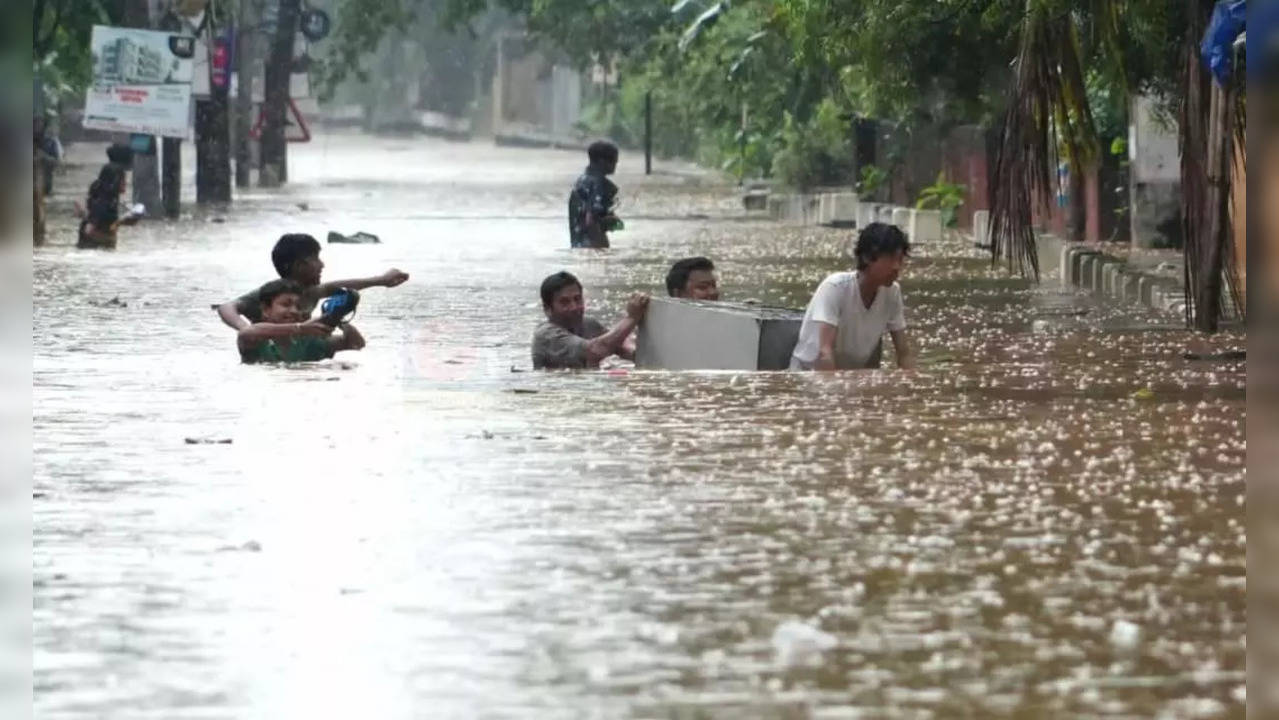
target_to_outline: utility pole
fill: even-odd
[[[230,54],[232,50],[232,37],[220,38],[215,22],[210,18],[203,31],[209,41],[210,95],[208,100],[196,101],[196,191],[198,204],[231,202],[231,183],[229,117]]]
[[[644,141],[645,163],[645,175],[651,175],[652,171],[652,103],[651,90],[645,92],[644,113]]]
[[[155,137],[150,137],[149,148],[144,152],[135,152],[132,165],[133,203],[140,203],[146,207],[148,212],[157,212],[161,206],[161,186],[158,159],[158,144]],[[150,13],[149,0],[129,0],[124,9],[124,26],[143,29],[152,29],[152,20]]]
[[[289,97],[289,87],[293,62],[294,40],[299,20],[301,0],[279,0],[278,24],[265,70],[263,126],[260,144],[261,169],[259,183],[262,187],[277,187],[287,182],[287,148],[285,135]]]
[[[160,186],[165,217],[173,219],[179,218],[181,201],[181,138],[164,137],[161,144]],[[161,17],[158,24],[158,29],[177,34],[183,33],[182,21],[171,11]]]
[[[496,55],[495,70],[492,83],[492,131],[495,137],[500,134],[503,126],[503,117],[504,109],[503,96],[505,88],[504,77],[505,72],[504,65],[504,46],[505,31],[498,31],[496,39]]]
[[[253,89],[258,61],[258,24],[261,18],[259,0],[240,0],[237,33],[236,63],[238,80],[234,125],[235,159],[235,185],[239,188],[247,188],[251,185],[252,149],[250,134],[252,125]]]

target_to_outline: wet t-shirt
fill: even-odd
[[[592,363],[588,362],[587,349],[589,341],[607,332],[606,328],[594,318],[584,317],[581,324],[574,328],[566,328],[548,321],[542,323],[535,330],[532,340],[532,360],[534,369],[582,369],[598,367],[598,362]]]
[[[830,275],[817,288],[807,308],[792,359],[792,369],[810,369],[820,353],[819,324],[837,327],[835,347],[835,364],[838,369],[853,369],[870,367],[878,364],[883,335],[887,332],[905,330],[904,305],[900,287],[897,283],[887,287],[878,288],[870,307],[866,307],[861,297],[857,272],[841,272]]]
[[[570,194],[568,202],[568,216],[571,247],[591,247],[591,241],[586,229],[586,215],[588,211],[597,218],[612,212],[618,189],[601,171],[592,166],[588,166],[585,171],[577,180]]]
[[[259,290],[255,289],[237,298],[235,302],[238,313],[253,323],[263,322]],[[321,298],[319,297],[320,285],[305,288],[298,299],[298,311],[308,320]]]
[[[328,339],[314,336],[295,336],[286,343],[280,343],[273,339],[268,340],[247,351],[240,352],[243,363],[280,363],[311,362],[331,358],[334,353]]]

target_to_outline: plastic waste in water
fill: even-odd
[[[807,666],[811,667],[820,665],[822,652],[835,648],[837,641],[836,637],[809,624],[796,620],[789,620],[782,623],[775,629],[771,640],[778,664],[787,667]]]

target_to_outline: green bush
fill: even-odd
[[[853,163],[849,126],[835,102],[828,98],[821,101],[808,122],[797,122],[789,112],[785,114],[772,164],[773,175],[786,184],[801,189],[822,185],[848,183]]]
[[[872,164],[861,167],[860,178],[856,185],[857,192],[860,196],[869,200],[877,199],[881,189],[886,186],[888,178],[888,171]]]
[[[941,213],[941,219],[943,227],[953,227],[957,222],[957,208],[964,203],[966,190],[965,186],[949,182],[945,177],[944,173],[940,173],[934,184],[922,190],[915,205],[916,209],[939,209]]]

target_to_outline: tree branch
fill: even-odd
[[[53,21],[49,28],[47,35],[41,40],[39,36],[39,27],[44,11],[45,0],[37,0],[37,14],[34,19],[35,31],[33,35],[33,53],[36,59],[41,59],[48,53],[55,38],[57,31],[60,26],[66,7],[67,0],[56,0]]]

